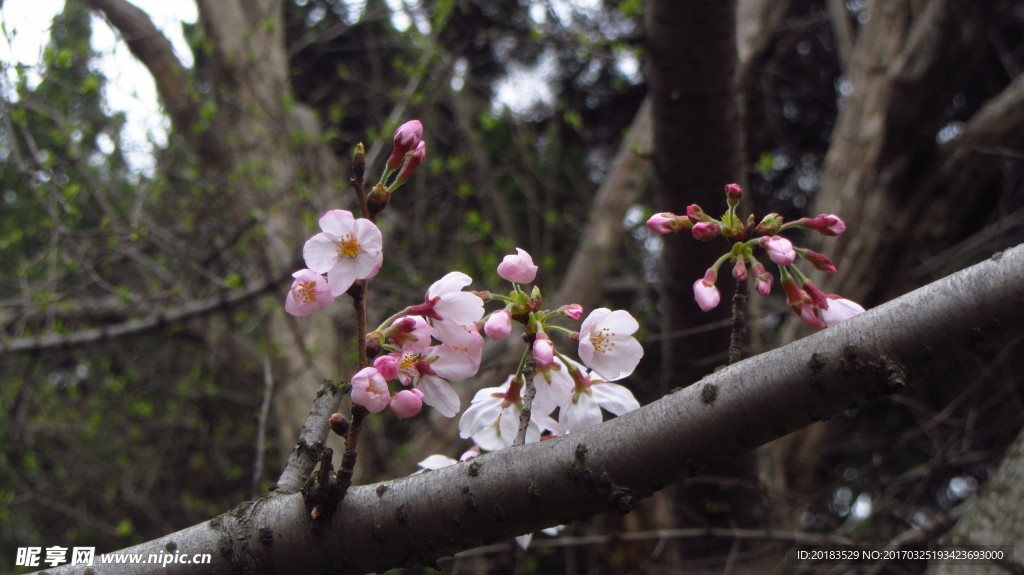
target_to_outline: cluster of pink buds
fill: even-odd
[[[755,224],[755,217],[751,214],[745,221],[735,213],[742,197],[742,188],[736,184],[729,184],[725,190],[728,209],[720,220],[709,216],[696,203],[687,207],[686,215],[678,215],[668,212],[657,213],[647,221],[648,228],[661,235],[669,235],[688,228],[696,240],[709,241],[721,235],[732,243],[732,248],[718,259],[693,286],[695,301],[704,312],[719,306],[721,296],[716,285],[719,268],[726,262],[732,263],[732,275],[739,280],[747,280],[748,272],[753,275],[758,293],[768,297],[775,278],[756,257],[762,254],[779,267],[779,276],[790,307],[807,325],[816,328],[830,326],[864,312],[864,308],[854,302],[833,294],[825,294],[793,264],[800,257],[817,269],[829,273],[835,273],[836,267],[827,256],[805,248],[795,247],[790,240],[779,235],[783,231],[796,228],[810,230],[829,236],[839,235],[847,228],[838,216],[827,214],[786,222],[777,213],[770,214]]]
[[[523,325],[523,339],[529,343],[516,373],[509,376],[503,385],[479,390],[460,420],[460,436],[471,438],[481,450],[491,451],[512,445],[519,431],[520,417],[525,408],[526,366],[531,362],[535,376],[532,380],[535,391],[525,442],[538,441],[544,433],[557,436],[602,422],[602,408],[617,415],[636,409],[640,406],[627,387],[611,382],[627,377],[633,372],[643,355],[642,347],[632,335],[639,329],[638,323],[627,311],[602,308],[593,310],[575,332],[552,322],[561,316],[577,321],[584,314],[580,304],[569,304],[553,310],[541,310],[542,296],[538,285],[526,290],[523,286],[534,282],[538,269],[529,253],[516,247],[516,253],[505,256],[497,269],[499,276],[513,284],[513,290],[507,295],[483,293],[484,300],[504,302],[504,307],[489,314],[483,325],[484,333],[493,340],[505,339],[511,334],[515,323]],[[586,366],[560,353],[553,337],[559,333],[577,344],[577,354]]]
[[[408,180],[415,169],[422,165],[426,158],[427,146],[426,141],[422,139],[423,135],[423,126],[419,120],[410,120],[397,128],[393,140],[393,149],[378,183],[374,185],[367,198],[370,213],[375,215],[385,208],[390,200],[391,194]]]

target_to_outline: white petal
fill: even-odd
[[[305,242],[303,249],[303,256],[307,267],[315,272],[322,274],[326,273],[336,265],[339,259],[338,253],[337,237],[324,233],[319,233],[314,236]]]
[[[346,292],[354,282],[356,278],[353,267],[345,262],[341,262],[340,264],[333,267],[327,273],[328,283],[330,287],[332,296],[338,297]]]
[[[593,393],[594,399],[599,406],[616,415],[621,415],[637,409],[641,406],[629,389],[621,385],[607,382],[603,382],[591,386],[590,390]]]
[[[421,378],[415,387],[424,394],[423,401],[424,403],[434,408],[445,417],[454,417],[459,411],[461,404],[459,396],[452,388],[448,382],[438,377],[429,375]]]
[[[458,461],[452,458],[438,454],[433,454],[416,464],[423,469],[434,470],[456,464]]]
[[[581,325],[580,332],[585,333],[589,331],[591,327],[600,321],[605,316],[612,312],[607,308],[596,308],[584,320]]]
[[[630,337],[624,340],[617,340],[612,351],[602,353],[598,352],[591,353],[591,360],[586,363],[606,381],[618,380],[632,374],[643,355],[643,349],[640,343],[635,339]],[[580,356],[586,362],[583,351],[583,346],[581,340]]]
[[[631,335],[639,329],[639,324],[635,318],[628,312],[624,310],[615,310],[603,317],[599,325],[603,328],[607,328],[621,336]]]
[[[351,212],[344,210],[330,210],[320,218],[319,223],[321,230],[330,234],[340,237],[353,231],[355,218]]]
[[[426,299],[429,300],[444,294],[461,291],[462,288],[472,283],[472,278],[464,273],[455,271],[449,273],[433,284],[427,290]]]
[[[470,438],[482,432],[486,427],[494,425],[500,416],[502,399],[498,398],[487,397],[480,401],[474,400],[470,407],[464,412],[460,420],[459,425],[460,437],[465,438]]]
[[[434,306],[434,311],[447,321],[462,325],[473,323],[481,319],[484,312],[483,300],[475,294],[467,292],[456,292],[443,295]]]
[[[560,413],[559,422],[567,433],[571,433],[601,423],[603,419],[601,413],[600,408],[589,393],[580,393],[576,402],[569,405]]]

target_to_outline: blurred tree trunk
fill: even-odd
[[[199,22],[208,49],[204,52],[202,70],[187,70],[175,56],[170,44],[142,11],[125,0],[88,0],[119,31],[131,50],[150,71],[176,130],[195,153],[205,179],[212,181],[216,193],[230,197],[232,209],[223,214],[223,226],[242,228],[248,223],[260,230],[253,241],[238,248],[246,283],[277,281],[286,286],[291,272],[299,268],[302,242],[316,231],[301,226],[303,212],[341,206],[329,205],[331,194],[346,180],[330,149],[321,142],[319,125],[311,111],[296,103],[290,86],[281,2],[274,0],[198,0]],[[328,313],[296,329],[279,305],[264,323],[264,335],[274,353],[277,378],[290,383],[277,394],[275,419],[281,426],[281,449],[289,452],[321,379],[338,375],[337,354],[305,352],[314,344],[321,350],[339,349],[337,334]],[[232,340],[231,329],[210,329],[230,347],[242,347],[252,357],[251,344]],[[199,93],[200,73],[210,95]]]
[[[697,203],[710,213],[724,211],[724,186],[731,182],[741,182],[743,154],[739,104],[736,87],[737,55],[735,2],[712,2],[651,0],[646,9],[650,93],[654,131],[652,157],[656,179],[655,204],[661,210],[683,213],[687,205]],[[710,324],[729,317],[727,304],[707,314],[699,312],[694,302],[692,285],[719,255],[710,250],[693,249],[693,243],[681,240],[664,242],[659,290],[659,306],[662,311],[661,392],[691,384],[723,361],[729,337],[726,331],[675,338],[672,333]]]

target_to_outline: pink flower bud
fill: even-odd
[[[727,204],[732,207],[736,206],[740,203],[743,193],[742,188],[736,182],[726,185],[725,190],[727,198]]]
[[[710,221],[711,219],[702,209],[699,205],[695,204],[687,206],[687,217],[692,223],[697,224],[695,223]]]
[[[735,264],[733,268],[733,277],[740,281],[744,281],[747,277],[747,273],[746,264],[743,259],[739,259]]]
[[[791,242],[787,239],[780,236],[772,236],[768,237],[761,237],[759,241],[760,245],[766,250],[771,260],[778,265],[789,265],[793,263],[796,257],[796,253]]]
[[[531,283],[535,279],[538,268],[534,263],[529,253],[517,247],[517,254],[506,255],[498,266],[497,271],[500,277],[508,281],[519,284],[526,284]]]
[[[509,336],[512,330],[511,319],[511,315],[509,311],[505,310],[500,310],[492,313],[484,325],[484,332],[489,338],[495,341],[499,341],[504,339]]]
[[[718,223],[710,222],[700,222],[693,225],[691,232],[695,239],[703,241],[708,241],[718,236],[721,232],[721,227]]]
[[[798,252],[802,257],[812,264],[817,269],[829,273],[836,273],[836,268],[833,262],[826,256],[808,249],[803,249]]]
[[[380,412],[390,403],[391,397],[386,381],[376,368],[368,367],[362,369],[353,376],[351,382],[351,398],[353,402],[364,407],[372,413]]]
[[[833,326],[840,322],[865,312],[865,308],[852,301],[841,297],[837,295],[832,294],[827,296],[829,305],[820,311],[821,318],[826,326]]]
[[[717,307],[721,300],[721,296],[715,284],[717,273],[713,270],[709,269],[704,278],[696,281],[693,287],[695,299],[701,309],[706,312]]]
[[[547,338],[546,334],[540,333],[534,342],[532,350],[534,359],[538,368],[552,365],[554,362],[554,347],[552,342]]]
[[[806,280],[803,284],[803,288],[813,305],[823,309],[827,309],[829,305],[827,299],[827,295],[810,280]]]
[[[691,224],[688,218],[678,216],[670,212],[662,212],[652,216],[647,220],[646,224],[651,230],[660,235],[664,236],[674,234],[684,227],[680,223],[685,222],[688,228]]]
[[[404,419],[416,415],[421,411],[423,403],[423,394],[419,389],[413,388],[400,391],[392,396],[390,404],[391,409],[399,419]]]
[[[412,150],[421,142],[423,133],[423,126],[419,120],[411,120],[399,126],[394,135],[394,147],[392,153],[387,162],[388,169],[396,169],[401,163],[407,153]]]
[[[398,186],[406,182],[411,175],[413,171],[421,165],[425,161],[427,145],[425,141],[418,142],[413,150],[406,153],[405,158],[405,162],[402,166],[401,170],[398,175],[393,186]]]
[[[583,311],[583,307],[579,304],[573,303],[561,307],[560,310],[563,314],[570,318],[575,320],[579,319],[582,315]]]
[[[838,235],[845,231],[846,227],[845,223],[837,216],[832,214],[821,214],[814,218],[803,218],[797,222],[804,228],[813,230],[828,236],[833,236]]]
[[[765,270],[764,266],[759,262],[755,262],[752,267],[756,278],[756,288],[759,294],[765,297],[769,296],[774,280],[773,276]]]
[[[390,380],[397,379],[400,371],[400,363],[398,358],[393,355],[387,354],[389,355],[378,356],[374,361],[373,365],[385,380]]]

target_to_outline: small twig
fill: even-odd
[[[534,383],[534,379],[536,372],[536,365],[532,355],[528,351],[526,361],[522,370],[521,376],[524,383],[523,398],[523,408],[519,420],[519,425],[513,445],[524,445],[526,441],[526,435],[532,413],[532,403],[536,393],[536,387]]]
[[[283,493],[294,493],[300,490],[305,480],[313,470],[318,462],[329,431],[329,420],[332,414],[338,411],[343,395],[341,387],[330,381],[325,381],[321,386],[314,401],[309,414],[303,426],[300,436],[276,485],[274,490]]]
[[[732,312],[731,333],[728,354],[728,364],[738,363],[742,358],[742,343],[745,330],[745,308],[748,295],[747,292],[747,279],[737,279],[736,284],[736,289],[732,301]]]
[[[251,494],[254,498],[258,495],[260,482],[263,476],[265,451],[266,430],[274,384],[269,357],[264,356],[263,360],[264,376],[264,392],[257,423],[256,449],[253,476],[251,486]]]

